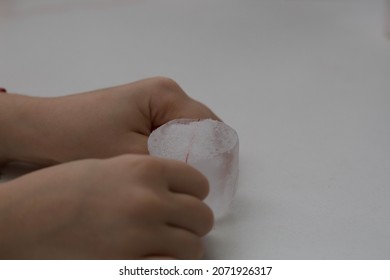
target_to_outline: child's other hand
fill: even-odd
[[[139,155],[126,155],[103,160],[82,160],[43,169],[3,184],[0,189],[0,259],[125,259],[158,258],[196,259],[201,257],[203,252],[202,237],[211,229],[213,222],[212,212],[202,201],[208,193],[208,184],[206,178],[197,171],[184,163]]]

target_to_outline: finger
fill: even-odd
[[[195,198],[184,194],[174,194],[172,197],[172,211],[168,218],[167,224],[171,226],[184,229],[189,231],[199,236],[203,236],[207,234],[212,228],[214,220],[213,214],[210,208],[206,204]]]
[[[124,138],[128,141],[118,141],[118,150],[122,151],[122,154],[124,153],[123,151],[133,154],[149,154],[149,153],[147,145],[148,136],[145,135],[141,133],[135,132],[129,132],[127,138]]]
[[[160,97],[160,102],[155,102],[154,103],[152,99],[151,105],[156,104],[156,106],[151,108],[152,114],[152,122],[153,128],[158,127],[172,120],[177,119],[212,119],[221,121],[221,119],[214,113],[208,107],[202,103],[191,98],[186,95],[181,96],[180,94],[174,93],[175,94],[170,93],[171,96],[166,96]],[[163,99],[169,99],[171,98],[175,100],[168,101],[170,100],[165,100],[165,104]],[[152,98],[156,96],[154,95]]]
[[[187,194],[196,197],[201,200],[205,199],[209,192],[209,184],[207,178],[200,172],[191,166],[183,162],[169,159],[165,159],[159,158],[158,160],[162,161],[163,173],[167,180],[169,189],[170,191],[180,193]]]
[[[155,238],[148,243],[149,251],[145,254],[144,258],[149,258],[157,256],[161,256],[165,258],[180,259],[198,259],[202,257],[204,252],[203,243],[200,237],[186,230],[173,227],[167,226],[159,231],[159,238]]]
[[[152,122],[152,128],[156,128],[169,121],[182,118],[197,119],[207,119],[209,118],[221,121],[221,119],[205,105],[189,97],[177,83],[170,79],[166,78],[153,78],[142,81],[143,83],[147,83],[149,102],[148,101],[150,118]]]

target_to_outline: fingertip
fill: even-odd
[[[165,164],[162,165],[165,170],[164,174],[166,174],[169,184],[169,189],[173,192],[184,193],[196,197],[201,200],[203,200],[208,196],[209,192],[209,181],[202,173],[192,166],[181,161],[169,159],[159,159],[165,161]]]

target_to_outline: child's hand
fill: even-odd
[[[90,158],[106,158],[126,153],[147,154],[147,138],[153,129],[173,119],[180,118],[206,118],[219,119],[212,111],[202,104],[188,97],[174,81],[166,78],[152,78],[125,85],[86,93],[54,98],[41,98],[10,95],[4,96],[3,106],[12,110],[18,109],[21,113],[10,112],[8,119],[18,119],[9,125],[12,129],[5,132],[6,137],[0,141],[4,150],[0,152],[0,160],[15,160],[39,163],[47,165],[79,159]]]
[[[194,259],[202,257],[203,248],[201,239],[212,227],[213,219],[211,211],[201,200],[208,194],[208,184],[206,178],[197,171],[184,163],[138,155],[126,155],[104,160],[82,160],[40,170],[3,184],[0,189],[0,259],[119,259],[164,258]]]

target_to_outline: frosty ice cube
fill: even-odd
[[[160,157],[174,159],[184,161],[197,169],[208,178],[210,186],[210,191],[208,196],[205,201],[213,211],[216,218],[223,216],[227,211],[236,191],[236,184],[238,176],[238,166],[239,144],[238,136],[235,130],[224,123],[209,119],[198,120],[186,119],[177,119],[169,122],[161,126],[157,129],[153,131],[148,140],[148,147],[150,155]]]

